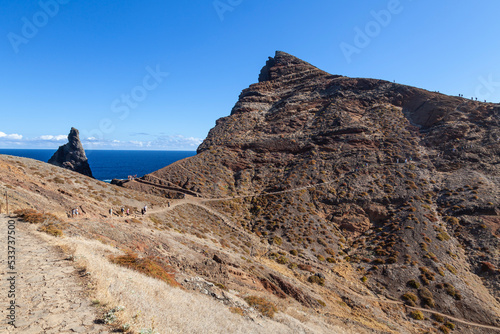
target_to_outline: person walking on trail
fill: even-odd
[[[75,211],[75,215],[78,216],[79,214],[78,208],[76,208]]]
[[[147,210],[147,205],[145,205],[144,207],[144,211],[146,214]]]
[[[128,207],[126,211],[127,217],[130,213],[130,209]]]
[[[124,214],[124,212],[125,210],[123,206],[121,209],[122,217]]]
[[[109,213],[112,218],[113,214],[113,211],[111,207],[109,210]]]
[[[167,204],[170,209],[170,202],[168,200]]]

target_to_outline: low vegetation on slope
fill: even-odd
[[[137,328],[172,328],[179,332],[258,332],[265,328],[272,332],[336,333],[342,328],[355,333],[414,333],[446,331],[488,333],[498,328],[500,315],[499,274],[500,262],[499,106],[436,93],[384,81],[330,75],[290,55],[279,53],[264,66],[258,83],[243,91],[230,116],[219,120],[195,155],[144,177],[141,181],[122,182],[123,189],[26,159],[0,156],[0,190],[8,190],[14,208],[31,208],[54,214],[65,222],[64,237],[56,240],[81,245],[89,271],[96,281],[96,294],[116,305],[125,304],[124,319]],[[174,288],[141,272],[168,280],[184,289]],[[75,206],[84,214],[74,218],[69,214]],[[149,209],[144,217],[137,210],[147,204]],[[120,213],[120,207],[130,208],[130,215]],[[91,249],[108,249],[95,255]],[[188,311],[188,304],[193,304],[196,311]]]
[[[167,265],[162,261],[157,258],[151,257],[143,258],[139,258],[137,254],[129,251],[126,255],[110,256],[110,260],[111,262],[139,272],[146,275],[163,281],[172,286],[177,287],[181,286],[175,279],[172,267]]]

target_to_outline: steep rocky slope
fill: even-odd
[[[84,267],[84,273],[95,288],[91,293],[107,314],[119,305],[125,306],[122,324],[130,324],[132,333],[155,329],[160,332],[197,333],[201,331],[217,333],[449,333],[499,333],[499,253],[498,105],[480,103],[378,80],[335,77],[281,51],[261,71],[260,82],[244,90],[231,115],[218,121],[196,156],[178,162],[138,180],[117,182],[121,187],[101,182],[72,171],[29,159],[0,155],[0,192],[7,195],[10,213],[15,209],[36,209],[27,213],[40,222],[29,228],[63,236],[50,240],[74,253],[68,257]],[[147,269],[142,263],[149,263],[153,269],[166,268],[171,285],[115,265],[112,258],[120,254],[136,254],[140,273]],[[72,208],[79,208],[82,214],[72,218]],[[6,201],[0,197],[0,210],[5,213]],[[139,213],[144,204],[149,208],[145,215]],[[130,215],[120,213],[122,207],[130,210]]]
[[[243,229],[259,237],[262,243],[278,247],[282,252],[269,252],[268,257],[293,269],[294,255],[329,272],[338,264],[347,264],[368,289],[377,294],[479,323],[500,325],[500,306],[499,279],[500,255],[499,176],[500,150],[499,105],[474,101],[380,80],[345,77],[326,73],[307,63],[283,52],[277,52],[275,57],[269,59],[259,75],[259,82],[243,90],[229,117],[220,118],[199,148],[196,156],[180,161],[144,177],[144,182],[161,186],[178,187],[212,198],[211,207],[223,212]],[[335,289],[326,279],[325,286]]]
[[[65,169],[31,159],[0,155],[0,192],[8,197],[8,209],[3,195],[0,199],[0,215],[23,208],[35,224],[18,228],[49,233],[50,244],[56,245],[66,252],[66,260],[73,262],[78,270],[78,275],[88,279],[89,299],[101,315],[100,322],[105,321],[120,306],[125,308],[118,321],[111,324],[120,332],[125,324],[130,326],[128,333],[151,332],[196,333],[205,332],[218,333],[412,333],[423,327],[418,323],[412,323],[401,311],[398,302],[377,298],[350,278],[350,269],[339,263],[335,270],[346,278],[325,272],[330,284],[337,284],[338,292],[307,281],[313,272],[324,270],[319,266],[313,266],[299,257],[293,258],[303,269],[291,269],[268,258],[269,246],[260,243],[258,237],[238,227],[233,221],[210,206],[206,199],[189,196],[182,199],[168,199],[114,186]],[[157,266],[167,266],[169,275],[177,281],[173,286],[111,263],[110,256],[135,253],[142,259],[147,259]],[[36,327],[40,317],[32,316],[28,320],[16,323],[22,327]],[[41,303],[33,306],[30,312],[43,315],[47,308]],[[20,248],[19,253],[24,261],[34,261],[26,248]],[[19,300],[23,308],[18,310],[23,315],[27,295],[22,295]],[[49,327],[66,326],[55,317]],[[36,275],[36,270],[32,273],[20,268],[19,275]],[[79,208],[80,214],[76,217],[71,215],[72,208]],[[147,214],[142,216],[140,209],[145,205],[149,206]],[[130,210],[130,215],[120,213],[121,206]],[[6,220],[2,220],[2,229],[7,232]],[[51,292],[42,287],[39,293],[46,294]],[[8,301],[5,295],[0,301],[5,306]],[[474,329],[478,325],[463,325]]]

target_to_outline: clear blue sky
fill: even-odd
[[[194,150],[219,118],[229,114],[241,90],[256,82],[261,68],[277,49],[288,52],[332,74],[384,79],[454,95],[476,96],[495,102],[500,102],[500,19],[500,3],[496,0],[472,1],[388,0],[381,1],[301,0],[274,1],[252,0],[192,0],[188,1],[72,0],[10,1],[0,0],[0,148],[55,148],[63,143],[71,126],[79,128],[85,148],[166,149]]]

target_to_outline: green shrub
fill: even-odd
[[[444,322],[444,317],[441,315],[437,314],[433,314],[432,317],[435,321],[442,323]]]
[[[58,184],[64,184],[65,182],[64,180],[57,176],[56,177],[52,179],[52,181]]]
[[[214,285],[219,288],[223,290],[228,291],[228,289],[224,284],[220,283],[215,283]]]
[[[449,235],[445,232],[442,232],[437,235],[437,239],[441,241],[447,241],[451,239]]]
[[[461,300],[461,295],[455,288],[452,284],[446,283],[444,285],[446,293],[451,296],[457,300]]]
[[[448,321],[444,324],[444,325],[450,329],[453,330],[456,328],[455,324]]]
[[[434,308],[435,306],[435,304],[432,293],[427,288],[423,288],[419,290],[419,295],[422,301],[422,305],[425,307]]]
[[[411,280],[407,282],[407,286],[412,288],[416,289],[420,288],[420,283],[415,280]]]
[[[286,264],[288,263],[288,259],[284,256],[278,256],[280,257],[276,258],[276,262],[280,264]]]
[[[318,260],[324,262],[322,261],[326,261],[325,260],[324,256],[317,254],[316,256]]]
[[[254,308],[260,312],[261,314],[270,318],[273,318],[275,313],[277,312],[277,309],[275,305],[267,300],[261,297],[255,296],[249,296],[244,298],[248,305]]]
[[[418,320],[423,320],[425,319],[423,313],[420,311],[417,310],[412,312],[411,311],[410,315],[413,319]]]
[[[412,306],[416,306],[416,302],[418,301],[418,297],[414,294],[412,293],[406,293],[401,297],[405,302],[406,304]]]
[[[457,273],[456,269],[450,264],[446,263],[445,265],[448,270],[452,273],[456,275]]]
[[[332,249],[328,248],[326,248],[325,251],[326,253],[332,256],[336,255],[335,254],[335,253]]]
[[[321,286],[324,286],[325,283],[325,279],[322,277],[317,276],[319,275],[312,275],[308,277],[308,282],[317,284]]]
[[[393,264],[397,262],[397,258],[395,257],[389,257],[386,261],[387,264]]]
[[[283,241],[282,238],[281,238],[277,236],[276,236],[270,241],[272,241],[271,244],[273,244],[273,243],[279,246],[282,245]]]
[[[444,325],[440,325],[438,328],[441,332],[445,334],[449,334],[450,333],[450,329]]]

